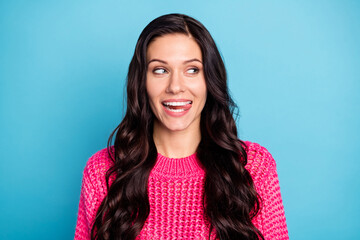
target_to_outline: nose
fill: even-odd
[[[168,93],[176,94],[180,93],[184,91],[183,78],[183,77],[180,71],[175,71],[170,74],[168,85],[166,91]]]

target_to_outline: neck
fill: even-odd
[[[189,156],[195,153],[200,142],[201,136],[200,127],[198,126],[195,128],[188,128],[184,130],[172,131],[164,127],[159,123],[155,120],[154,125],[153,138],[158,152],[162,155],[171,158],[181,158]]]

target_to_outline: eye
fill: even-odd
[[[153,71],[153,73],[158,74],[163,74],[167,72],[164,68],[155,68]]]
[[[187,73],[191,74],[195,74],[195,73],[199,72],[199,69],[197,68],[191,68],[187,70]]]

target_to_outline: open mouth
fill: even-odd
[[[166,109],[172,112],[182,112],[187,110],[191,108],[192,101],[172,101],[166,101],[162,102],[162,104]]]

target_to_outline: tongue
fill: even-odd
[[[176,110],[179,109],[185,109],[186,110],[190,108],[191,106],[191,104],[186,104],[182,106],[167,106],[168,108]]]
[[[167,106],[171,109],[182,109],[185,107],[183,106]]]

